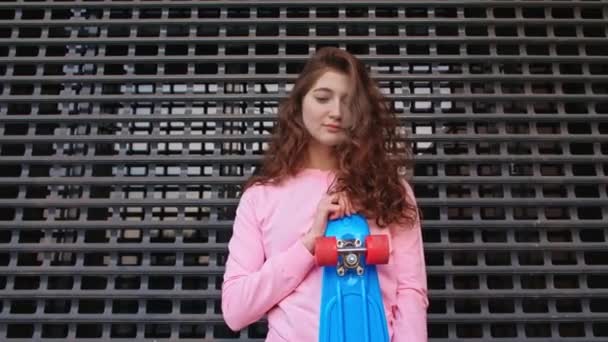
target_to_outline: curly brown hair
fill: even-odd
[[[334,184],[328,189],[328,193],[344,191],[358,212],[368,218],[375,219],[377,226],[384,228],[391,224],[411,223],[416,217],[417,211],[413,197],[407,195],[405,185],[405,169],[412,164],[411,151],[404,130],[399,128],[397,116],[391,109],[390,102],[380,91],[377,85],[370,77],[363,63],[347,51],[333,47],[325,47],[320,49],[307,61],[297,79],[289,96],[282,100],[278,109],[278,121],[261,165],[245,184],[243,191],[255,184],[280,184],[287,178],[295,175],[306,167],[307,149],[311,137],[304,125],[302,117],[302,100],[313,85],[326,71],[333,71],[345,74],[351,79],[347,107],[352,116],[352,124],[347,133],[347,139],[332,149],[338,163]]]

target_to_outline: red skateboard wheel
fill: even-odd
[[[337,241],[336,237],[318,237],[315,242],[315,260],[318,266],[325,266],[336,265],[338,258]]]
[[[365,245],[366,247],[366,264],[387,264],[389,260],[389,245],[388,236],[379,234],[381,235],[370,235],[366,237]]]

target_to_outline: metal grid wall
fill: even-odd
[[[240,185],[257,163],[274,121],[278,100],[285,95],[308,55],[322,45],[342,46],[363,59],[395,105],[416,151],[415,190],[424,213],[424,234],[430,291],[429,332],[431,341],[458,340],[608,341],[608,253],[606,247],[608,162],[608,4],[604,1],[355,1],[339,4],[322,1],[140,2],[87,1],[1,2],[0,6],[0,340],[23,341],[65,338],[76,340],[258,340],[266,335],[263,321],[235,335],[222,324],[219,301],[220,285]]]

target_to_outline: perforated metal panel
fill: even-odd
[[[0,12],[0,340],[19,341],[68,339],[81,341],[198,340],[261,340],[267,331],[264,320],[235,335],[222,323],[219,300],[226,249],[241,185],[257,164],[275,119],[277,102],[288,92],[305,59],[318,47],[332,45],[347,49],[366,62],[385,93],[392,98],[404,126],[410,131],[416,157],[415,190],[424,214],[424,235],[430,290],[429,329],[430,341],[608,341],[607,185],[608,181],[608,3],[604,1],[350,1],[339,4],[323,1],[47,1],[3,1]]]

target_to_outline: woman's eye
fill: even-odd
[[[330,99],[326,98],[316,98],[317,101],[322,102],[326,102]]]

